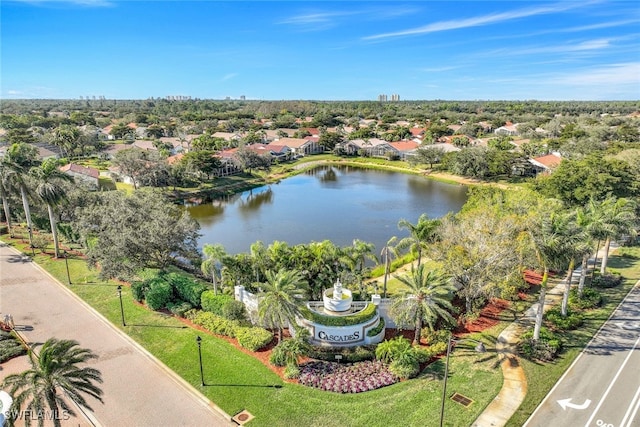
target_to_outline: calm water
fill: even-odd
[[[234,254],[250,251],[250,245],[260,239],[266,246],[277,240],[293,245],[315,241],[330,240],[339,246],[350,246],[355,238],[376,244],[376,255],[392,236],[405,237],[407,232],[397,228],[398,221],[403,218],[415,224],[422,213],[426,213],[430,218],[440,217],[452,211],[457,212],[466,201],[467,186],[442,183],[414,175],[341,166],[321,166],[305,174],[295,176],[274,184],[188,208],[191,214],[201,225],[200,247],[206,243],[219,243],[223,245],[227,253]]]

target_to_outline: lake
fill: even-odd
[[[223,245],[227,253],[234,254],[250,251],[250,245],[259,240],[267,246],[277,240],[293,245],[315,241],[330,240],[339,246],[349,246],[356,239],[376,244],[376,255],[393,235],[399,238],[407,236],[406,230],[399,230],[397,224],[400,219],[406,219],[415,224],[421,214],[425,213],[431,218],[441,217],[450,212],[458,212],[467,199],[467,186],[443,183],[420,176],[393,172],[332,165],[322,166],[274,184],[197,205],[186,206],[192,217],[197,220],[201,227],[200,247],[207,243],[219,243]]]

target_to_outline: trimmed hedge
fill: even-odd
[[[204,311],[192,309],[185,313],[185,316],[194,323],[216,334],[223,335],[235,338],[235,332],[238,327],[242,326],[240,322],[223,318],[212,313]]]
[[[367,334],[368,337],[374,337],[381,333],[382,331],[385,327],[385,321],[383,317],[381,317],[380,316],[378,325],[375,328],[368,331]]]
[[[235,336],[241,346],[251,351],[256,351],[268,345],[273,339],[273,334],[269,331],[263,328],[257,327],[239,327],[235,329]]]
[[[562,349],[562,343],[561,339],[548,329],[543,327],[540,331],[540,340],[533,340],[533,330],[527,331],[522,336],[518,348],[519,353],[526,358],[531,360],[550,361],[554,360]]]
[[[166,275],[166,279],[171,285],[180,299],[189,303],[193,306],[196,307],[200,306],[201,298],[201,294],[208,288],[203,284],[198,282],[186,276],[175,273],[170,273]]]
[[[174,299],[172,286],[167,282],[158,277],[151,282],[149,288],[145,294],[145,299],[147,306],[153,310],[158,310],[166,307],[168,303],[172,302]]]
[[[377,308],[373,303],[369,303],[365,308],[359,312],[350,315],[342,316],[333,316],[323,315],[313,311],[305,307],[301,310],[302,313],[305,318],[313,322],[327,326],[350,326],[363,323],[375,317]]]
[[[240,301],[233,299],[223,305],[222,310],[222,316],[228,319],[233,320],[243,321],[247,318],[245,305]]]
[[[186,312],[192,309],[193,307],[189,302],[183,301],[178,301],[171,303],[167,304],[167,308],[170,312],[176,316],[180,317],[184,317]]]
[[[610,288],[618,286],[622,283],[622,276],[618,274],[610,274],[608,273],[604,275],[598,275],[594,277],[591,284],[596,287],[605,288]]]
[[[221,316],[223,315],[223,306],[230,301],[234,301],[234,297],[230,295],[226,294],[219,294],[215,295],[213,290],[207,290],[202,293],[200,299],[200,303],[203,310]]]
[[[310,358],[334,362],[336,362],[335,355],[341,355],[342,357],[341,362],[346,363],[353,363],[362,361],[375,359],[375,353],[376,345],[364,345],[366,346],[346,347],[345,348],[337,347],[311,346],[308,355]]]

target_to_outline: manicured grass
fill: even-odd
[[[609,259],[608,267],[611,272],[618,272],[625,277],[623,285],[608,289],[598,289],[604,295],[604,305],[598,309],[585,312],[584,325],[578,330],[561,333],[565,349],[559,358],[552,363],[535,363],[521,358],[521,363],[525,371],[528,382],[528,392],[524,401],[507,425],[513,427],[522,426],[529,416],[579,354],[593,336],[610,315],[624,297],[633,287],[640,277],[640,246],[620,248],[617,254]]]
[[[72,282],[70,289],[196,388],[232,416],[245,408],[256,417],[249,426],[324,426],[336,424],[354,426],[420,426],[437,424],[439,418],[442,388],[443,360],[436,361],[417,378],[367,393],[341,395],[285,382],[256,359],[238,350],[224,340],[193,329],[171,316],[149,310],[133,301],[129,287],[123,287],[122,296],[127,327],[122,327],[119,302],[116,290],[117,283],[100,281],[96,272],[88,269],[84,259],[71,254],[68,261]],[[467,426],[477,417],[498,392],[502,384],[502,374],[495,362],[495,353],[477,354],[459,346],[451,358],[448,390],[452,393],[459,392],[475,401],[468,409],[450,400],[446,402],[446,425]],[[55,260],[49,255],[36,254],[34,259],[62,283],[67,283],[66,269],[64,259]],[[206,386],[201,388],[196,339],[196,335],[201,335],[204,372]],[[29,252],[24,242],[4,236],[4,240],[25,253]],[[503,322],[482,339],[490,343],[507,322]]]
[[[283,381],[255,358],[240,351],[226,341],[191,328],[172,316],[150,310],[134,302],[128,287],[123,287],[122,295],[127,326],[122,328],[119,302],[116,290],[117,283],[100,281],[96,271],[88,270],[85,260],[71,252],[68,261],[72,282],[70,289],[187,381],[197,388],[231,416],[245,408],[256,417],[249,426],[323,426],[336,424],[352,426],[414,426],[437,425],[439,421],[444,360],[435,361],[417,378],[367,393],[342,395],[318,390]],[[494,350],[496,337],[513,318],[511,313],[504,311],[499,324],[475,337],[487,342],[488,353],[476,354],[467,346],[459,343],[451,357],[447,394],[460,393],[474,401],[468,409],[448,399],[445,406],[445,426],[469,426],[498,392],[502,385],[502,373]],[[517,427],[522,424],[630,288],[640,276],[640,247],[622,249],[623,256],[610,257],[610,269],[623,274],[627,279],[623,286],[602,291],[606,295],[605,307],[590,312],[583,329],[565,334],[566,350],[554,364],[537,364],[522,360],[529,383],[529,391],[526,399],[508,425]],[[54,260],[50,255],[36,253],[35,260],[63,283],[67,282],[65,259]],[[202,345],[205,387],[201,387],[196,340],[198,334],[203,338]],[[4,240],[26,253],[30,253],[24,239],[13,239],[3,236]]]

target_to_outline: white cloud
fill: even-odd
[[[626,85],[635,85],[636,89],[636,96],[640,96],[640,62],[633,62],[629,63],[623,63],[613,64],[581,70],[573,73],[555,77],[549,80],[550,83],[575,86],[592,85],[609,85],[613,86]]]
[[[482,26],[499,23],[516,19],[534,16],[561,12],[587,4],[588,3],[571,2],[569,3],[563,3],[547,6],[515,10],[507,12],[486,15],[463,19],[436,22],[428,25],[396,32],[385,33],[363,37],[363,40],[374,40],[405,36],[418,35],[451,30]]]
[[[231,73],[227,74],[221,78],[221,81],[226,81],[234,78],[239,74],[237,73]]]
[[[110,7],[115,5],[114,1],[104,0],[12,0],[12,1],[21,3],[25,3],[39,6],[43,5],[52,4],[65,4],[81,6],[92,7]]]

